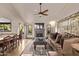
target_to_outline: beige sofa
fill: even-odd
[[[57,43],[50,38],[48,38],[48,43],[53,49],[53,50],[57,51],[59,55],[63,55],[61,45]]]
[[[63,55],[67,56],[74,55],[72,53],[72,49],[71,44],[78,43],[79,42],[79,38],[75,37],[71,38],[66,38],[64,39],[63,48],[61,48],[61,45],[57,43],[56,44],[56,40],[52,40],[49,36],[48,41],[49,45],[58,52],[59,55]]]
[[[72,38],[64,40],[63,49],[64,50],[62,50],[64,55],[73,55],[72,50],[71,44],[78,43],[79,42],[79,38]]]

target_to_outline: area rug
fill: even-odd
[[[35,41],[31,40],[28,40],[30,41],[26,43],[28,43],[25,48],[21,56],[48,56],[48,51],[54,51],[54,49],[53,49],[48,45],[47,44],[47,49],[45,49],[44,45],[38,45],[36,46],[36,50],[34,50],[34,47],[33,42]]]

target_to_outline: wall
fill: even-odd
[[[5,18],[10,20],[12,24],[12,31],[7,33],[17,33],[18,35],[18,31],[19,23],[20,23],[24,24],[22,20],[19,16],[18,14],[17,16],[17,14],[10,4],[0,4],[0,18]],[[2,33],[1,31],[0,33]],[[3,31],[3,33],[4,33],[4,32]]]
[[[47,16],[38,17],[40,16],[36,15],[36,17],[35,15],[33,19],[32,17],[27,18],[27,20],[31,20],[32,21],[27,21],[27,24],[31,24],[33,27],[33,34],[31,35],[27,35],[27,37],[34,37],[35,33],[34,35],[34,24],[37,23],[44,23],[45,31],[45,36],[46,36],[47,24],[49,24],[48,20],[50,19],[47,19]]]

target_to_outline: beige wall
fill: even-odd
[[[17,13],[16,14],[15,10],[12,9],[11,5],[7,4],[0,4],[0,18],[5,18],[10,20],[12,25],[12,31],[10,32],[14,33],[18,33],[18,31],[19,23],[23,23],[22,19],[21,19]],[[0,33],[2,33],[1,31]]]

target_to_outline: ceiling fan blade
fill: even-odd
[[[34,15],[37,15],[39,14],[47,16],[49,15],[44,13],[48,11],[48,9],[47,9],[43,11],[42,10],[42,3],[38,4],[40,5],[40,12],[37,12],[39,13]]]
[[[42,12],[37,13],[40,14],[42,14]]]
[[[48,16],[48,14],[46,14],[42,13],[42,15]]]
[[[45,10],[41,13],[44,13],[48,11],[48,8],[47,10]]]

